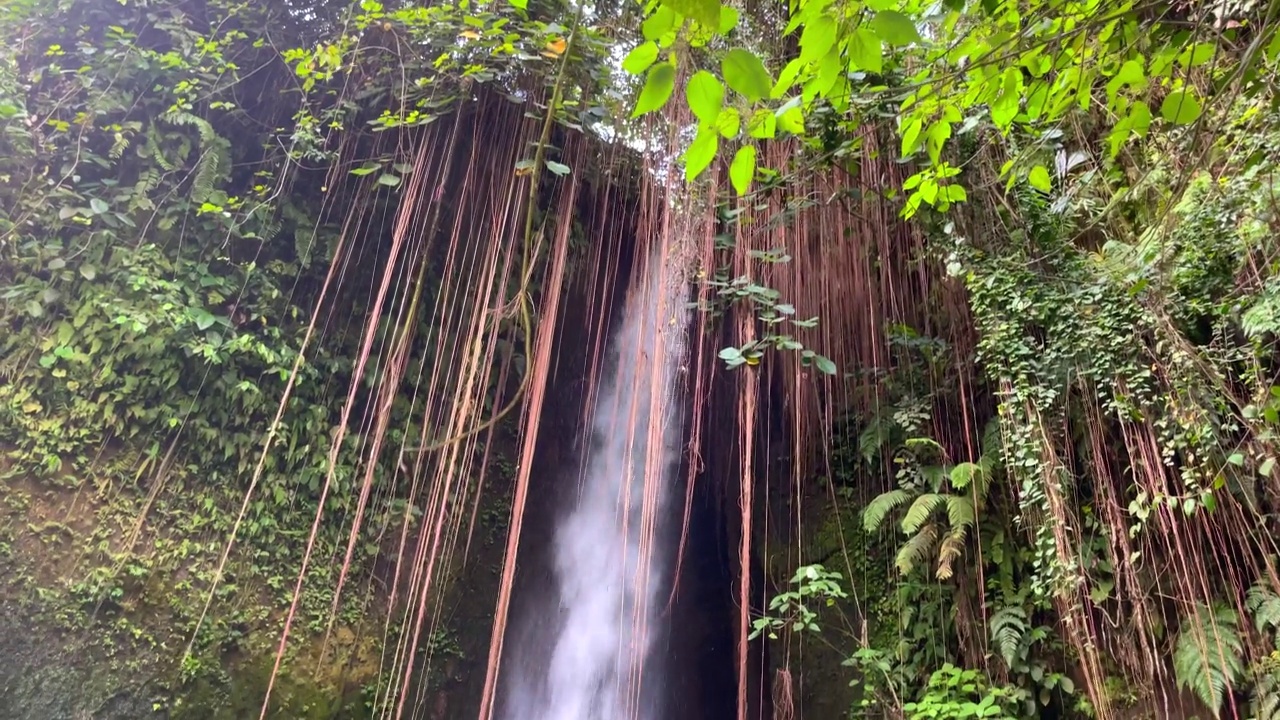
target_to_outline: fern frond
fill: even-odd
[[[1219,716],[1223,699],[1243,673],[1243,644],[1238,631],[1238,619],[1234,610],[1219,603],[1211,610],[1200,606],[1184,623],[1176,643],[1174,655],[1174,671],[1179,687],[1191,690],[1210,710],[1215,718]]]
[[[946,503],[949,522],[953,530],[962,530],[967,527],[974,525],[976,521],[976,512],[972,500],[966,496],[956,495],[946,495]]]
[[[990,628],[992,643],[999,651],[1007,667],[1012,667],[1017,658],[1018,649],[1028,628],[1028,618],[1025,609],[1019,606],[1011,606],[1002,608],[991,617]]]
[[[892,435],[893,421],[878,413],[871,420],[859,436],[858,442],[859,446],[859,451],[865,462],[869,464],[873,461],[882,448],[890,439]]]
[[[919,467],[919,473],[933,493],[937,493],[942,491],[943,482],[948,479],[947,470],[943,467],[935,465],[928,465]]]
[[[1280,598],[1267,587],[1260,582],[1250,588],[1246,596],[1246,607],[1253,619],[1258,633],[1265,633],[1269,630],[1280,630]]]
[[[911,537],[900,549],[894,563],[901,574],[909,574],[918,566],[926,561],[937,539],[937,527],[931,523],[921,528],[920,532]]]
[[[1258,675],[1251,699],[1251,709],[1254,720],[1280,720],[1280,669],[1265,669]]]
[[[979,477],[984,471],[981,465],[971,462],[963,462],[953,466],[949,474],[949,479],[953,488],[959,490],[966,488],[974,479]]]
[[[864,510],[863,515],[864,529],[870,533],[878,530],[887,514],[895,508],[910,499],[910,495],[906,490],[896,489],[881,494],[872,500]]]
[[[965,526],[955,527],[945,535],[939,548],[938,559],[938,568],[936,574],[936,578],[941,581],[946,581],[952,578],[954,561],[959,558],[963,550],[967,530]]]
[[[906,513],[902,521],[901,526],[904,533],[913,534],[920,530],[931,514],[945,502],[945,496],[935,493],[926,493],[917,497]]]

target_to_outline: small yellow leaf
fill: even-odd
[[[751,356],[746,357],[746,363],[751,366],[758,365],[760,361],[760,357]]]
[[[547,43],[545,54],[551,57],[557,57],[561,55],[565,52],[567,45],[565,38],[558,38]]]
[[[467,30],[460,33],[459,36],[460,37],[473,40],[477,40],[481,37],[479,33],[475,31],[471,30]]]

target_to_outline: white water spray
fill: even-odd
[[[586,472],[575,507],[558,525],[554,544],[555,594],[544,607],[558,627],[550,647],[522,647],[507,713],[508,720],[648,720],[640,685],[660,674],[649,655],[663,599],[662,573],[671,548],[660,521],[670,479],[678,470],[681,450],[683,411],[677,396],[686,360],[687,288],[679,261],[657,254],[629,299],[601,380],[592,418],[592,436],[585,460]]]

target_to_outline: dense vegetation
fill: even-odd
[[[0,7],[0,553],[3,606],[49,630],[88,638],[88,656],[115,673],[77,711],[106,706],[126,676],[156,678],[133,691],[152,711],[254,713],[281,665],[338,669],[284,680],[272,700],[283,717],[406,712],[467,659],[480,677],[494,614],[438,620],[452,590],[501,598],[504,535],[522,509],[517,444],[533,442],[517,408],[537,408],[546,364],[533,344],[555,314],[558,279],[589,268],[620,233],[603,207],[644,218],[659,176],[684,212],[712,216],[718,233],[698,248],[700,333],[718,346],[695,363],[694,374],[743,398],[736,433],[762,438],[773,420],[786,427],[784,483],[761,483],[749,452],[736,476],[717,478],[739,518],[742,558],[764,555],[772,596],[757,609],[742,601],[740,631],[772,644],[773,717],[1194,717],[1280,718],[1280,385],[1278,381],[1280,178],[1280,1],[1102,3],[1095,0],[795,0],[785,3],[680,0],[590,7],[526,0],[474,3],[25,0]],[[38,683],[0,699],[29,713]],[[707,455],[733,435],[701,432]],[[746,561],[737,570],[744,600],[752,577]],[[696,399],[692,424],[711,426]],[[477,551],[485,572],[461,567]]]

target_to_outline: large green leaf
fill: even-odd
[[[734,48],[727,53],[722,60],[722,74],[727,85],[735,91],[753,101],[759,100],[769,95],[773,82],[769,74],[759,57],[749,51],[739,48]]]
[[[759,139],[772,139],[776,136],[777,119],[773,112],[762,108],[754,112],[748,123],[748,132],[751,137]]]
[[[1021,70],[1016,67],[1008,67],[1004,73],[999,94],[992,103],[990,109],[992,120],[1000,129],[1007,129],[1018,112],[1022,94],[1023,82]]]
[[[684,155],[686,181],[693,181],[711,164],[718,149],[719,133],[712,127],[703,125],[699,130],[697,135]]]
[[[724,94],[724,88],[717,78],[707,71],[697,71],[689,80],[686,87],[686,97],[690,108],[694,115],[703,123],[715,124],[723,106]]]
[[[674,28],[676,19],[675,11],[665,6],[660,6],[643,22],[641,27],[644,38],[650,41],[656,41]]]
[[[881,38],[873,32],[865,28],[859,28],[852,33],[849,41],[848,50],[849,58],[852,66],[858,70],[873,73],[881,73],[883,69],[883,50]]]
[[[636,117],[663,107],[669,99],[674,89],[675,68],[666,62],[651,69],[647,76],[645,85],[637,101],[632,117]]]
[[[896,46],[903,46],[922,41],[916,26],[905,14],[892,10],[885,10],[877,13],[871,22],[871,28],[888,44]]]
[[[670,8],[679,14],[694,20],[707,28],[718,29],[720,22],[720,3],[716,0],[662,0],[662,4]]]
[[[715,126],[722,136],[726,138],[734,138],[739,134],[741,127],[741,118],[740,114],[736,108],[728,107],[730,108],[723,108],[716,119]]]
[[[1195,122],[1201,116],[1201,106],[1194,92],[1189,89],[1175,90],[1167,95],[1161,105],[1161,114],[1165,120],[1176,125],[1187,125]]]
[[[757,154],[755,146],[745,145],[736,152],[729,170],[730,181],[739,196],[745,195],[749,189],[755,174]]]
[[[632,74],[637,75],[644,73],[657,60],[659,49],[655,41],[647,41],[632,50],[624,59],[622,65],[623,69]]]
[[[800,62],[813,62],[827,54],[834,45],[836,38],[836,24],[830,17],[823,15],[806,24],[800,39]]]

